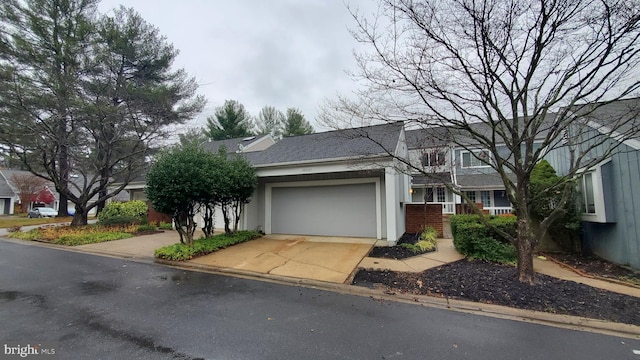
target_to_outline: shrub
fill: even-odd
[[[162,230],[173,230],[173,225],[172,223],[160,222],[158,228]]]
[[[152,224],[142,224],[144,225],[139,225],[137,228],[137,232],[143,232],[156,231],[156,226]]]
[[[259,233],[251,231],[237,231],[239,232],[228,234],[222,234],[207,238],[202,238],[195,240],[193,246],[185,244],[176,244],[156,249],[154,253],[156,258],[177,261],[182,261],[191,259],[200,256],[205,255],[230,246],[257,238],[261,236]]]
[[[121,202],[114,202],[107,204],[98,216],[99,224],[123,224],[122,221],[134,219],[128,223],[143,224],[147,222],[147,206],[145,202],[140,200],[133,200],[135,201]],[[113,218],[117,218],[119,220],[110,220]]]
[[[140,224],[140,220],[136,217],[127,215],[113,215],[115,216],[104,217],[99,220],[99,224],[107,226],[110,225],[123,225],[136,224],[134,225]]]
[[[75,246],[79,245],[95,243],[117,240],[128,238],[132,237],[133,235],[129,233],[121,232],[106,232],[102,233],[91,233],[71,235],[63,236],[52,242],[59,245]]]
[[[479,223],[463,222],[457,224],[456,236],[454,238],[454,245],[459,252],[464,255],[472,258],[504,263],[515,263],[517,259],[516,251],[513,245],[505,243],[495,239],[493,232],[486,226]]]

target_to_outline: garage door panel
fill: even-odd
[[[375,184],[370,182],[365,184],[358,184],[323,186],[286,187],[272,187],[272,207],[271,211],[272,223],[272,233],[301,234],[309,235],[342,236],[376,237],[376,213]]]

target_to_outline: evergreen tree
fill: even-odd
[[[287,110],[286,117],[283,134],[285,136],[291,136],[309,134],[314,133],[315,131],[312,125],[307,121],[302,113],[298,109],[294,108],[288,108]]]
[[[206,136],[213,140],[221,140],[228,139],[251,136],[252,121],[251,117],[242,104],[235,100],[226,100],[223,106],[217,108],[215,112],[215,117],[208,117],[206,128],[204,132]]]

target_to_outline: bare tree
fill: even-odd
[[[42,178],[30,173],[23,174],[13,174],[9,180],[12,186],[16,188],[20,200],[22,212],[27,212],[31,199],[38,195],[45,188],[47,181]]]
[[[352,34],[360,42],[366,44],[368,50],[356,55],[360,70],[354,76],[366,86],[354,100],[345,97],[339,98],[326,108],[327,114],[342,116],[343,121],[361,119],[367,122],[405,120],[428,129],[435,125],[449,127],[453,145],[468,150],[485,149],[490,159],[480,158],[477,152],[470,152],[475,159],[493,168],[502,180],[518,219],[517,238],[501,232],[518,250],[518,275],[521,282],[534,283],[533,250],[548,228],[563,213],[560,205],[536,226],[531,219],[530,175],[536,163],[553,151],[566,151],[568,165],[566,171],[570,178],[578,175],[581,168],[597,164],[611,155],[618,143],[590,134],[584,126],[589,115],[614,101],[635,95],[640,85],[639,68],[640,2],[622,0],[585,2],[580,0],[538,1],[520,0],[452,1],[382,0],[376,14],[364,16],[352,10],[356,26]],[[608,124],[621,141],[634,135],[638,126],[627,126],[636,116],[623,116]],[[571,183],[562,184],[564,203],[569,197]]]

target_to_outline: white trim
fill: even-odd
[[[594,199],[595,213],[590,213],[582,212],[582,220],[584,221],[600,223],[607,223],[607,217],[604,196],[604,185],[602,179],[602,166],[613,160],[609,158],[601,162],[592,166],[579,169],[575,174],[579,181],[583,181],[583,175],[587,173],[592,173],[592,182]],[[584,202],[584,194],[581,194],[581,202]]]
[[[349,163],[341,162],[328,162],[306,163],[295,166],[290,166],[262,168],[256,168],[256,173],[259,178],[263,178],[275,176],[298,175],[344,172],[351,172],[361,170],[383,170],[385,166],[390,166],[392,161],[388,160],[383,163],[369,163],[367,162],[358,164],[353,162]]]
[[[285,162],[264,164],[258,164],[253,166],[258,170],[266,168],[293,166],[303,166],[307,164],[330,163],[343,163],[347,161],[351,164],[361,162],[374,161],[384,159],[389,161],[393,158],[386,154],[381,154],[377,155],[355,156],[350,156],[334,158],[322,159],[302,160]]]
[[[488,161],[490,164],[493,160],[492,157],[492,153],[487,149],[483,149],[467,150],[465,149],[460,151],[460,168],[464,169],[481,168],[488,168],[492,166],[489,164],[484,165],[474,166],[470,164],[470,166],[464,166],[464,161],[463,161],[465,152],[470,154],[470,161],[471,163],[474,159],[483,162],[476,156],[471,154],[472,153],[481,152],[485,152],[488,156]]]
[[[272,217],[271,213],[272,207],[272,189],[275,187],[300,187],[323,186],[333,186],[355,184],[375,183],[376,209],[376,231],[377,239],[382,239],[382,210],[380,190],[380,178],[354,178],[352,179],[319,180],[305,181],[266,183],[265,186],[265,219],[264,230],[265,234],[271,234],[272,228]]]
[[[624,138],[624,135],[614,130],[595,121],[591,120],[587,124],[588,126],[593,128],[602,134],[610,137],[617,141],[622,143],[635,149],[636,150],[640,150],[640,140],[632,139],[620,140]]]

